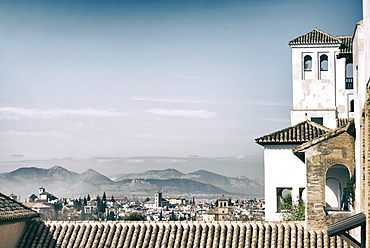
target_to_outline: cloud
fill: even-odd
[[[259,101],[252,100],[250,101],[235,103],[238,104],[244,105],[257,106],[291,106],[291,104],[290,102],[286,102],[268,101]]]
[[[25,157],[24,156],[23,154],[13,154],[10,156],[19,158],[21,157]]]
[[[278,118],[261,118],[260,120],[266,121],[279,122],[290,122],[290,119]]]
[[[218,116],[218,114],[213,112],[209,112],[204,110],[176,110],[158,109],[159,108],[155,109],[146,110],[146,112],[156,115],[165,116],[181,117],[200,118],[213,118]]]
[[[48,132],[33,132],[19,131],[9,130],[11,131],[1,132],[0,131],[0,135],[13,136],[19,136],[36,137],[56,137],[65,136],[65,134],[52,130]]]
[[[244,101],[210,101],[204,100],[182,99],[161,98],[141,97],[130,97],[129,100],[136,101],[156,102],[173,103],[182,103],[203,104],[230,104],[239,105],[260,106],[291,106],[291,102],[265,101],[256,100]]]
[[[16,120],[24,118],[39,118],[44,119],[55,118],[64,116],[69,115],[81,116],[104,117],[116,117],[124,115],[124,114],[116,110],[112,110],[90,109],[56,109],[50,110],[30,109],[24,108],[4,107],[0,107],[0,119]]]
[[[205,104],[221,104],[221,102],[209,101],[200,100],[182,99],[177,99],[159,98],[141,97],[130,97],[129,100],[136,101],[142,101],[153,102],[157,102],[176,103],[188,103]]]

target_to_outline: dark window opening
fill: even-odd
[[[306,196],[305,194],[304,196],[305,192],[304,194],[305,188],[299,188],[299,200],[302,200],[307,197]]]
[[[311,71],[312,69],[312,57],[310,55],[306,55],[304,58],[304,70],[307,71]]]
[[[320,58],[320,71],[328,71],[328,56],[324,54],[325,55],[321,55]]]
[[[323,117],[311,117],[311,121],[312,121],[318,124],[323,125]]]
[[[354,100],[351,100],[350,103],[349,112],[354,112]]]

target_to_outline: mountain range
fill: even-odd
[[[227,177],[207,171],[201,170],[185,174],[175,169],[155,170],[149,170],[142,173],[135,173],[111,175],[110,178],[92,169],[89,169],[82,173],[77,173],[66,169],[60,166],[55,166],[48,169],[33,167],[23,167],[10,172],[0,174],[0,192],[7,194],[13,193],[21,196],[23,200],[31,195],[38,193],[38,188],[42,186],[50,193],[58,197],[82,197],[87,194],[94,195],[102,195],[104,191],[108,195],[115,195],[151,197],[157,190],[162,191],[164,195],[173,196],[206,195],[208,194],[219,195],[250,195],[257,196],[263,194],[263,182],[258,179],[250,179],[246,177]]]

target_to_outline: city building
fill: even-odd
[[[357,23],[354,36],[334,36],[317,29],[291,40],[289,45],[292,51],[293,95],[293,107],[291,111],[291,127],[276,132],[256,139],[257,143],[264,146],[265,168],[266,220],[276,220],[281,217],[281,198],[290,194],[295,203],[299,199],[305,199],[305,228],[310,231],[328,231],[329,236],[339,236],[353,247],[368,247],[370,233],[369,229],[370,207],[369,197],[370,189],[370,70],[370,7],[369,1],[363,1],[364,20]]]

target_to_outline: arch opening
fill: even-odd
[[[347,181],[350,175],[348,168],[345,165],[339,164],[332,165],[327,171],[326,174],[325,196],[326,204],[326,209],[329,210],[338,211],[342,210],[345,211],[349,209],[348,199],[346,195],[344,194],[344,190],[347,186]]]
[[[311,71],[312,69],[312,57],[310,55],[306,55],[304,58],[304,71]]]

